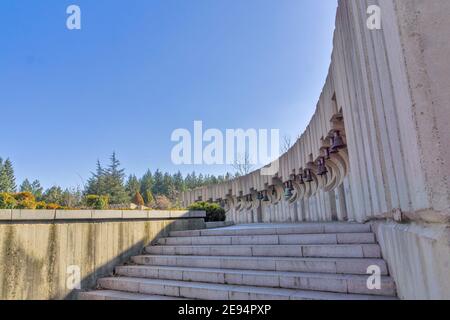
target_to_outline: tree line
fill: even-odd
[[[139,177],[134,174],[126,175],[125,171],[117,157],[116,153],[112,153],[108,166],[104,166],[97,160],[96,168],[83,188],[79,187],[71,188],[62,188],[58,186],[53,186],[45,190],[37,179],[31,182],[27,178],[17,188],[12,160],[8,159],[4,161],[0,158],[0,193],[9,193],[24,192],[31,193],[37,201],[54,204],[68,208],[83,208],[88,206],[89,196],[101,196],[106,198],[109,206],[114,207],[128,207],[132,203],[158,209],[179,208],[180,204],[179,197],[180,193],[187,190],[218,183],[232,179],[237,176],[229,173],[221,176],[197,174],[193,172],[184,176],[181,172],[173,174],[159,170],[154,171],[148,170],[143,176]]]

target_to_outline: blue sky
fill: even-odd
[[[80,185],[89,177],[97,159],[106,162],[114,149],[128,173],[143,174],[147,168],[186,172],[223,173],[231,168],[200,166],[174,166],[169,158],[174,143],[170,141],[172,130],[179,128],[192,129],[194,120],[202,120],[205,128],[252,128],[281,129],[281,134],[295,137],[303,131],[313,113],[327,73],[332,49],[332,38],[337,0],[96,0],[48,1],[2,0],[0,4],[0,118],[0,157],[10,157],[14,164],[19,184],[24,178],[40,180],[46,188],[54,184],[66,187]],[[69,31],[66,27],[66,8],[71,4],[79,5],[82,12],[82,30]]]

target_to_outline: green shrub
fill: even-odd
[[[206,217],[205,221],[208,222],[212,222],[225,221],[226,217],[225,211],[222,207],[215,203],[203,202],[197,202],[188,207],[189,210],[204,211],[206,211]]]
[[[39,202],[37,202],[36,205],[36,209],[45,209],[47,208],[47,204],[45,202],[41,201]]]
[[[103,210],[108,209],[109,204],[109,200],[108,196],[88,195],[87,194],[86,199],[87,206],[93,209],[98,210]]]
[[[14,209],[17,205],[17,200],[11,194],[7,193],[0,193],[0,209]]]

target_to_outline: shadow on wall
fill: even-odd
[[[29,221],[23,222],[0,222],[0,289],[0,300],[50,300],[75,299],[79,291],[86,291],[94,289],[99,278],[112,275],[116,266],[126,263],[134,255],[140,254],[145,246],[154,243],[157,239],[167,236],[173,231],[205,228],[204,218],[180,218],[175,220],[163,219],[150,220],[146,219],[112,220],[88,220],[72,222],[64,221],[33,222]],[[72,285],[81,279],[81,289],[75,289]],[[81,271],[77,279],[77,270]]]

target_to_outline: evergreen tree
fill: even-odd
[[[39,181],[38,180],[34,180],[31,185],[32,187],[32,193],[35,197],[37,201],[41,201],[43,194],[43,189],[41,186]]]
[[[11,193],[16,192],[17,187],[15,181],[14,171],[12,163],[9,158],[3,163],[2,159],[0,159],[0,192],[4,192]]]
[[[150,170],[148,170],[143,176],[140,181],[140,192],[143,197],[145,202],[147,206],[154,201],[152,193],[153,181],[153,176]]]
[[[141,185],[139,181],[135,175],[130,175],[128,178],[126,185],[126,190],[131,200],[134,196],[135,196],[138,191],[139,193],[141,189]]]
[[[47,189],[43,195],[42,200],[47,203],[52,203],[60,205],[64,205],[64,203],[63,190],[58,186],[54,186],[48,189]]]
[[[130,202],[130,199],[125,188],[124,184],[124,180],[125,176],[124,169],[120,169],[120,162],[117,158],[114,151],[110,159],[110,164],[105,174],[105,187],[106,195],[108,195],[110,200],[110,204],[125,204]]]
[[[103,169],[99,160],[97,160],[97,162],[96,173],[92,172],[92,177],[88,180],[87,185],[85,192],[86,195],[104,195],[106,194],[105,183],[105,170]]]
[[[28,179],[25,179],[21,185],[20,188],[20,192],[28,192],[33,193],[33,190],[32,185],[29,181]]]
[[[153,177],[153,181],[152,192],[155,196],[164,194],[164,177],[163,173],[159,170],[157,170],[154,175]]]
[[[144,199],[146,199],[145,201],[145,205],[150,208],[153,208],[155,205],[155,200],[153,195],[151,191],[152,190],[148,190],[145,195]]]
[[[185,183],[183,177],[183,176],[179,170],[173,177],[173,184],[177,192],[182,192],[186,190]]]

